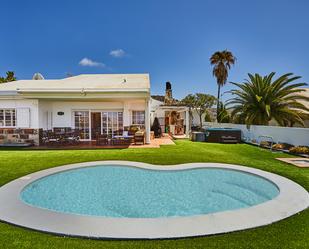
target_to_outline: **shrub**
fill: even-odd
[[[161,127],[159,121],[157,117],[155,117],[153,124],[151,128],[152,131],[154,131],[154,134],[156,138],[157,138],[161,137],[162,131],[161,132]]]
[[[272,147],[273,149],[278,150],[288,150],[293,147],[293,145],[286,143],[277,143],[278,144],[274,144]]]
[[[267,141],[261,141],[260,143],[260,147],[269,148],[271,146],[271,142]]]
[[[289,149],[289,152],[297,154],[308,154],[309,156],[309,147],[307,146],[296,146],[298,147],[293,147]]]
[[[283,144],[278,143],[280,144],[274,144],[272,147],[272,149],[279,150],[283,150],[284,148]]]

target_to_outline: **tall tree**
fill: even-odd
[[[228,77],[228,74],[231,67],[231,65],[235,65],[236,59],[232,52],[225,50],[222,51],[218,51],[213,54],[210,58],[210,62],[213,67],[213,76],[216,78],[218,87],[217,98],[217,120],[219,123],[219,117],[218,119],[219,114],[220,104],[220,93],[221,87],[225,85],[227,81]]]
[[[214,96],[206,94],[200,93],[198,93],[194,96],[196,96],[196,100],[195,107],[197,112],[199,116],[200,124],[200,128],[202,128],[202,115],[206,113],[207,109],[211,108],[215,103],[216,99]]]
[[[206,113],[207,109],[211,108],[215,103],[216,102],[216,98],[214,96],[206,94],[201,93],[197,93],[195,94],[190,94],[185,97],[181,102],[189,107],[192,115],[192,111],[193,109],[197,112],[198,116],[199,114],[200,128],[202,128],[202,115]]]
[[[309,98],[301,94],[305,90],[298,87],[303,87],[307,85],[306,83],[291,83],[301,78],[300,76],[295,76],[291,73],[285,74],[274,80],[273,79],[275,74],[273,71],[272,73],[263,77],[258,74],[253,75],[248,73],[249,79],[242,83],[231,83],[238,88],[231,91],[232,94],[237,96],[227,102],[232,110],[232,116],[237,119],[249,125],[268,125],[271,120],[275,120],[280,126],[288,126],[294,123],[298,123],[304,126],[304,121],[305,113],[309,111],[309,110],[306,106],[299,102],[299,100],[309,101]]]

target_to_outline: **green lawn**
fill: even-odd
[[[14,179],[36,171],[65,164],[99,160],[128,160],[144,162],[155,164],[174,164],[192,162],[218,162],[238,164],[257,168],[282,175],[291,179],[300,184],[309,190],[309,169],[301,169],[278,161],[273,158],[289,156],[281,153],[272,153],[266,150],[244,144],[230,145],[199,143],[193,143],[189,141],[176,141],[177,146],[163,146],[159,149],[132,149],[92,150],[51,150],[47,151],[41,150],[0,150],[0,186]],[[187,248],[236,248],[240,249],[259,248],[309,248],[309,209],[287,219],[265,227],[227,234],[187,239],[147,241],[143,240],[135,241],[103,241],[60,237],[32,231],[6,224],[0,222],[0,248],[37,248],[41,249],[46,248],[118,248]]]

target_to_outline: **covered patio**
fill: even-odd
[[[0,141],[5,145],[23,145],[29,140],[29,136],[24,136],[25,131],[30,130],[36,136],[31,136],[31,144],[38,146],[82,146],[82,144],[94,144],[98,146],[127,146],[131,144],[150,144],[150,83],[148,74],[108,74],[104,75],[81,75],[58,80],[22,80],[8,83],[0,87],[0,111],[6,114],[2,116],[2,126],[0,122]]]
[[[189,114],[189,108],[185,106],[169,105],[159,105],[161,106],[157,106],[152,110],[151,117],[153,123],[154,118],[158,118],[161,128],[162,132],[164,132],[176,137],[187,138],[189,135],[190,130],[189,119],[190,119]]]

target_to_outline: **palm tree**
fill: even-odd
[[[14,81],[16,81],[15,73],[13,71],[10,71],[6,72],[6,77],[4,78],[5,77],[0,77],[0,83],[4,83]]]
[[[232,120],[231,119],[230,115],[227,109],[225,104],[222,102],[220,102],[219,105],[219,112],[218,119],[217,119],[219,123],[228,123]]]
[[[16,81],[15,73],[13,71],[10,71],[6,72],[7,77],[6,75],[6,80],[7,82]]]
[[[215,76],[217,80],[218,89],[217,100],[217,121],[219,122],[218,118],[219,114],[220,100],[220,91],[221,87],[225,85],[227,81],[228,75],[228,73],[231,67],[231,65],[235,65],[236,59],[232,53],[232,52],[225,50],[223,51],[218,51],[213,54],[210,59],[210,63],[214,66],[213,69],[213,76]]]
[[[280,126],[287,126],[294,123],[298,123],[304,126],[304,120],[305,112],[309,110],[306,106],[297,101],[302,100],[309,101],[309,98],[300,94],[304,89],[298,88],[308,85],[305,83],[297,83],[289,84],[301,78],[300,76],[295,76],[291,73],[285,74],[274,80],[273,79],[275,73],[273,72],[263,77],[258,74],[253,75],[248,73],[249,79],[242,83],[236,83],[230,82],[239,89],[231,90],[231,93],[236,96],[228,101],[228,105],[233,105],[230,108],[235,119],[241,120],[248,125],[252,124],[259,125],[268,125],[271,120],[275,120]]]

